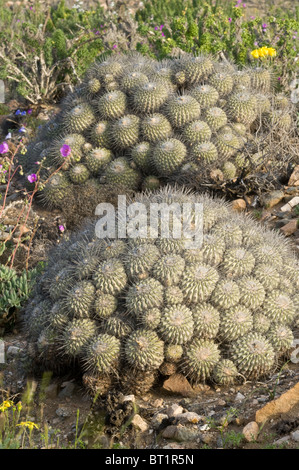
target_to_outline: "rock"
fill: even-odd
[[[7,357],[13,357],[17,356],[21,353],[22,349],[20,347],[14,346],[9,346],[7,350]]]
[[[202,442],[207,445],[208,445],[212,444],[215,440],[215,438],[214,434],[210,433],[204,433],[201,437]]]
[[[65,382],[65,386],[64,387],[60,392],[58,396],[60,398],[62,398],[71,397],[73,393],[75,388],[75,384],[72,382]]]
[[[156,399],[153,403],[153,406],[156,408],[161,408],[163,406],[164,402],[164,401],[161,397],[160,399]]]
[[[259,428],[258,424],[254,421],[250,422],[243,428],[243,429],[242,433],[247,442],[252,442],[256,441],[259,433]]]
[[[290,441],[291,437],[288,435],[289,436],[285,436],[273,442],[274,445],[280,445],[284,443],[288,443]]]
[[[185,412],[187,413],[182,413],[177,415],[176,417],[180,424],[184,424],[189,423],[196,424],[203,419],[195,412]]]
[[[279,203],[284,197],[284,192],[279,190],[274,190],[263,196],[263,205],[268,209],[270,209]]]
[[[135,415],[131,423],[133,426],[133,427],[142,432],[148,431],[149,427],[145,420],[143,420],[139,414],[135,414]]]
[[[169,422],[169,418],[167,414],[161,413],[159,413],[155,416],[154,416],[151,422],[151,424],[154,429],[158,429],[161,425],[164,419],[165,420],[168,422]]]
[[[235,398],[235,402],[239,402],[244,400],[245,398],[245,396],[239,392],[238,392]]]
[[[185,447],[184,446],[174,442],[169,443],[166,447],[165,445],[163,448],[164,449],[185,449]]]
[[[198,431],[197,429],[191,429],[187,427],[178,425],[176,429],[175,436],[174,434],[174,439],[180,442],[191,441],[196,441],[201,440],[201,435]]]
[[[275,224],[275,228],[277,229],[281,229],[283,227],[288,224],[289,220],[285,219],[281,219],[283,220],[278,220]]]
[[[132,395],[127,395],[123,397],[120,401],[121,403],[130,402],[134,403],[135,401],[135,395],[131,394]]]
[[[175,417],[180,414],[183,413],[183,407],[177,404],[173,404],[167,408],[166,412],[169,418]]]
[[[176,434],[177,426],[173,425],[169,425],[171,426],[168,426],[163,430],[162,437],[166,439],[170,439],[174,438],[175,434]]]
[[[297,430],[291,433],[291,437],[293,441],[294,439],[294,441],[299,442],[299,429],[297,429]]]
[[[56,411],[56,415],[60,417],[61,418],[65,418],[71,415],[71,412],[67,409],[63,407],[59,407]]]
[[[279,398],[268,403],[262,408],[256,412],[255,421],[259,424],[267,422],[267,421],[276,417],[282,414],[285,414],[289,412],[297,405],[299,406],[299,381],[296,385],[286,392],[282,394]]]
[[[210,429],[210,428],[209,424],[205,424],[199,427],[200,431],[209,431]]]
[[[298,226],[298,220],[296,219],[294,219],[292,220],[282,227],[281,226],[280,230],[285,236],[289,236],[291,235],[297,230]]]
[[[292,173],[288,182],[288,186],[299,186],[299,165],[296,165]]]
[[[218,407],[219,406],[225,406],[226,405],[226,401],[225,401],[221,399],[217,402]]]
[[[58,389],[58,385],[57,383],[53,383],[46,387],[45,392],[45,398],[48,399],[53,399],[57,397]]]
[[[233,210],[238,211],[236,212],[241,212],[245,210],[246,210],[246,202],[242,199],[237,199],[232,202],[232,206]]]
[[[194,395],[193,389],[187,379],[181,374],[174,374],[164,381],[163,386],[163,390],[173,394],[185,396],[185,397]]]
[[[283,213],[286,212],[291,211],[293,207],[294,207],[299,204],[299,196],[291,199],[288,203],[281,207],[280,211]]]

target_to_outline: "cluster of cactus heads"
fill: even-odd
[[[187,54],[175,59],[166,59],[160,62],[144,57],[137,53],[115,55],[93,65],[88,72],[82,84],[62,102],[60,113],[40,131],[36,142],[30,145],[26,158],[26,171],[37,170],[33,164],[36,160],[43,161],[43,167],[48,174],[59,168],[59,172],[46,185],[43,192],[45,202],[50,205],[60,207],[66,194],[72,191],[80,192],[80,186],[91,180],[97,183],[127,188],[134,191],[142,189],[156,189],[167,181],[194,182],[198,185],[207,182],[229,182],[248,173],[266,161],[275,161],[273,150],[269,145],[275,135],[281,137],[280,130],[288,131],[292,125],[292,115],[291,104],[286,96],[273,93],[273,77],[268,70],[260,67],[250,68],[240,71],[232,64],[218,62],[208,56],[194,56]],[[64,158],[59,151],[64,144],[71,148],[71,154]],[[272,137],[267,140],[269,131]]]
[[[280,234],[264,229],[249,217],[234,212],[230,206],[222,200],[167,186],[156,191],[136,194],[134,201],[144,203],[148,209],[151,203],[203,203],[203,243],[201,247],[189,247],[183,239],[154,237],[144,238],[101,239],[96,237],[94,224],[89,225],[53,250],[46,270],[38,281],[34,299],[28,304],[25,316],[26,330],[36,362],[48,369],[75,363],[83,373],[83,382],[92,393],[104,394],[116,384],[126,391],[142,393],[152,387],[159,374],[170,375],[176,372],[181,373],[193,383],[209,381],[227,386],[241,378],[256,379],[272,372],[282,356],[287,356],[293,341],[292,330],[299,318],[298,290],[299,286],[299,268],[289,244]]]

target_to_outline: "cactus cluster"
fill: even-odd
[[[102,62],[96,62],[89,70],[82,84],[62,102],[60,113],[42,128],[35,143],[30,144],[25,163],[27,172],[36,172],[33,162],[43,160],[44,171],[48,174],[61,168],[47,183],[43,191],[45,202],[51,206],[61,206],[65,197],[72,191],[80,193],[82,186],[91,180],[96,184],[124,187],[133,190],[157,188],[168,181],[218,182],[231,181],[240,176],[244,179],[247,173],[266,161],[274,164],[275,156],[272,148],[275,135],[281,137],[280,131],[288,131],[292,124],[291,105],[285,96],[275,95],[272,91],[272,76],[267,69],[259,67],[238,71],[235,65],[220,62],[203,55],[197,57],[187,54],[179,58],[156,61],[135,53],[128,53],[110,57]],[[71,148],[71,154],[64,158],[59,151],[64,144]],[[263,158],[252,157],[263,153]],[[270,131],[271,138],[266,138]]]
[[[33,298],[26,308],[25,322],[32,353],[39,364],[47,368],[54,368],[58,365],[76,364],[83,373],[83,382],[94,393],[103,393],[116,384],[124,390],[141,393],[153,386],[158,375],[168,375],[178,372],[183,373],[192,383],[210,381],[225,385],[231,384],[241,376],[251,379],[256,379],[272,372],[278,364],[279,358],[288,354],[293,340],[292,330],[299,317],[298,302],[299,268],[289,244],[280,234],[263,228],[248,216],[236,213],[223,200],[167,186],[156,191],[136,194],[134,200],[150,208],[150,203],[203,203],[203,242],[201,247],[187,245],[187,240],[157,236],[114,239],[100,239],[95,236],[95,224],[90,224],[53,250],[47,268],[40,278]]]

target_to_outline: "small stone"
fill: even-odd
[[[242,393],[238,392],[235,398],[235,401],[238,402],[242,401],[246,398],[245,397]]]
[[[182,424],[190,423],[195,424],[197,424],[202,418],[197,413],[193,412],[185,412],[187,413],[182,413],[177,415],[176,417],[178,421]]]
[[[135,414],[135,415],[131,423],[136,429],[142,432],[148,431],[149,427],[145,420],[143,420],[139,414]]]
[[[161,397],[160,399],[156,399],[153,403],[153,406],[157,408],[161,408],[163,405],[164,401]]]
[[[61,418],[65,418],[69,416],[70,416],[71,412],[65,408],[63,407],[59,407],[56,411],[56,415],[60,417]]]
[[[46,387],[45,392],[45,398],[48,399],[53,399],[57,397],[58,389],[58,385],[57,383],[53,383]]]
[[[287,436],[285,436],[273,442],[273,444],[278,445],[280,445],[284,443],[288,443],[291,439],[291,436],[289,435]]]
[[[291,437],[294,441],[299,442],[299,429],[297,429],[297,430],[291,433]]]
[[[58,397],[61,398],[71,397],[73,393],[75,388],[75,384],[74,383],[69,381],[70,382],[64,382],[65,386],[64,387],[59,393]]]
[[[296,165],[290,177],[288,182],[288,186],[299,186],[299,165]]]
[[[151,424],[154,429],[158,429],[161,425],[164,420],[168,422],[169,422],[169,418],[167,414],[161,413],[159,413],[155,416],[154,416],[151,422]]]
[[[287,413],[295,407],[299,405],[299,381],[296,385],[286,392],[282,394],[279,398],[268,403],[262,408],[256,412],[255,421],[259,424],[265,423],[269,420],[281,415]]]
[[[247,442],[252,442],[256,441],[259,433],[259,428],[258,424],[254,421],[250,422],[243,428],[243,429],[242,433]]]
[[[233,210],[237,212],[241,212],[245,210],[246,210],[246,202],[242,199],[237,199],[232,202],[232,206]]]
[[[210,428],[209,424],[205,424],[199,427],[200,431],[209,431],[210,429]]]
[[[226,404],[227,403],[223,400],[221,399],[217,402],[218,406],[225,406]]]
[[[190,396],[194,395],[194,393],[190,384],[186,378],[181,374],[175,374],[171,376],[163,383],[163,390],[173,394],[185,396]]]
[[[184,449],[186,448],[182,445],[174,442],[169,443],[166,447],[165,445],[163,448],[164,449]]]
[[[283,220],[278,220],[275,224],[275,228],[278,229],[280,229],[286,225],[289,221],[286,219],[281,219]]]
[[[252,405],[258,405],[259,403],[258,399],[254,399],[252,402]]]
[[[292,208],[298,205],[299,203],[299,196],[291,199],[288,203],[281,207],[280,211],[284,213],[284,212],[288,212],[292,210]]]
[[[121,400],[121,403],[130,402],[134,403],[135,401],[135,395],[131,394],[132,395],[128,395],[124,396]]]
[[[170,439],[174,438],[175,434],[176,434],[177,426],[173,425],[169,425],[171,426],[168,426],[163,430],[162,437],[166,439]]]
[[[298,226],[298,220],[296,219],[294,219],[292,220],[282,227],[281,226],[280,230],[285,236],[289,236],[291,235],[297,230]]]
[[[169,418],[175,417],[180,414],[183,413],[183,407],[177,404],[173,404],[167,408],[166,412]]]
[[[10,357],[17,356],[21,353],[22,349],[20,347],[14,346],[9,346],[7,350],[7,357]]]
[[[177,426],[176,433],[175,431],[174,439],[175,439],[180,442],[201,440],[201,436],[198,430],[194,430],[186,427],[184,426]]]
[[[268,209],[270,209],[279,203],[284,197],[284,192],[279,190],[274,190],[263,196],[263,205]]]

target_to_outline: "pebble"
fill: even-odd
[[[124,396],[121,400],[121,403],[130,402],[134,403],[135,401],[135,395],[131,394],[132,395],[128,395]]]
[[[237,199],[232,202],[232,206],[233,210],[237,212],[241,212],[245,210],[246,210],[246,202],[242,199]]]
[[[284,197],[284,192],[279,190],[274,190],[263,196],[263,204],[266,208],[270,209],[281,201]]]
[[[291,433],[291,437],[294,441],[299,442],[299,429],[297,429],[297,430]]]
[[[75,388],[75,384],[71,382],[64,382],[65,385],[63,389],[59,392],[58,397],[61,398],[71,397],[73,393]]]
[[[136,414],[135,415],[131,423],[136,429],[141,431],[142,432],[148,431],[149,427],[145,420],[142,419],[140,415]]]
[[[210,430],[210,426],[207,424],[205,424],[199,427],[200,431],[208,431]]]
[[[47,388],[46,386],[45,393],[45,397],[51,399],[53,399],[57,397],[58,389],[58,384],[56,383],[52,383],[54,384],[50,384]]]
[[[163,406],[164,402],[164,401],[161,397],[160,399],[156,399],[153,403],[153,406],[157,408],[161,408]]]
[[[258,424],[254,421],[250,422],[243,428],[243,429],[242,433],[247,442],[252,442],[256,441],[259,433],[259,428]]]
[[[174,417],[183,413],[183,407],[177,404],[174,404],[170,406],[166,409],[166,412],[169,418]]]
[[[9,346],[7,350],[7,357],[12,356],[17,356],[21,353],[22,349],[20,347],[14,346]]]
[[[56,411],[56,415],[62,418],[65,418],[71,415],[71,412],[65,408],[63,407],[59,407]]]
[[[203,418],[196,413],[194,412],[185,412],[187,413],[183,413],[176,415],[177,420],[182,424],[190,423],[192,424],[196,424],[203,419]]]
[[[288,435],[286,436],[285,436],[273,442],[273,444],[278,445],[289,442],[291,438],[291,437],[292,436]]]
[[[242,393],[238,392],[235,398],[235,401],[238,402],[242,401],[246,398],[245,397]]]
[[[168,415],[163,413],[159,413],[155,416],[154,416],[151,422],[151,424],[154,429],[158,429],[161,425],[164,419],[168,421],[169,419]]]
[[[176,434],[177,426],[174,425],[170,425],[165,428],[162,433],[162,437],[166,439],[170,439],[174,438],[175,434]]]
[[[298,220],[296,219],[290,220],[287,224],[280,228],[280,230],[285,236],[289,236],[291,235],[297,230],[298,226]]]
[[[176,430],[174,438],[178,441],[182,442],[187,441],[200,441],[201,439],[201,434],[196,430],[190,429],[184,426],[178,426]]]

